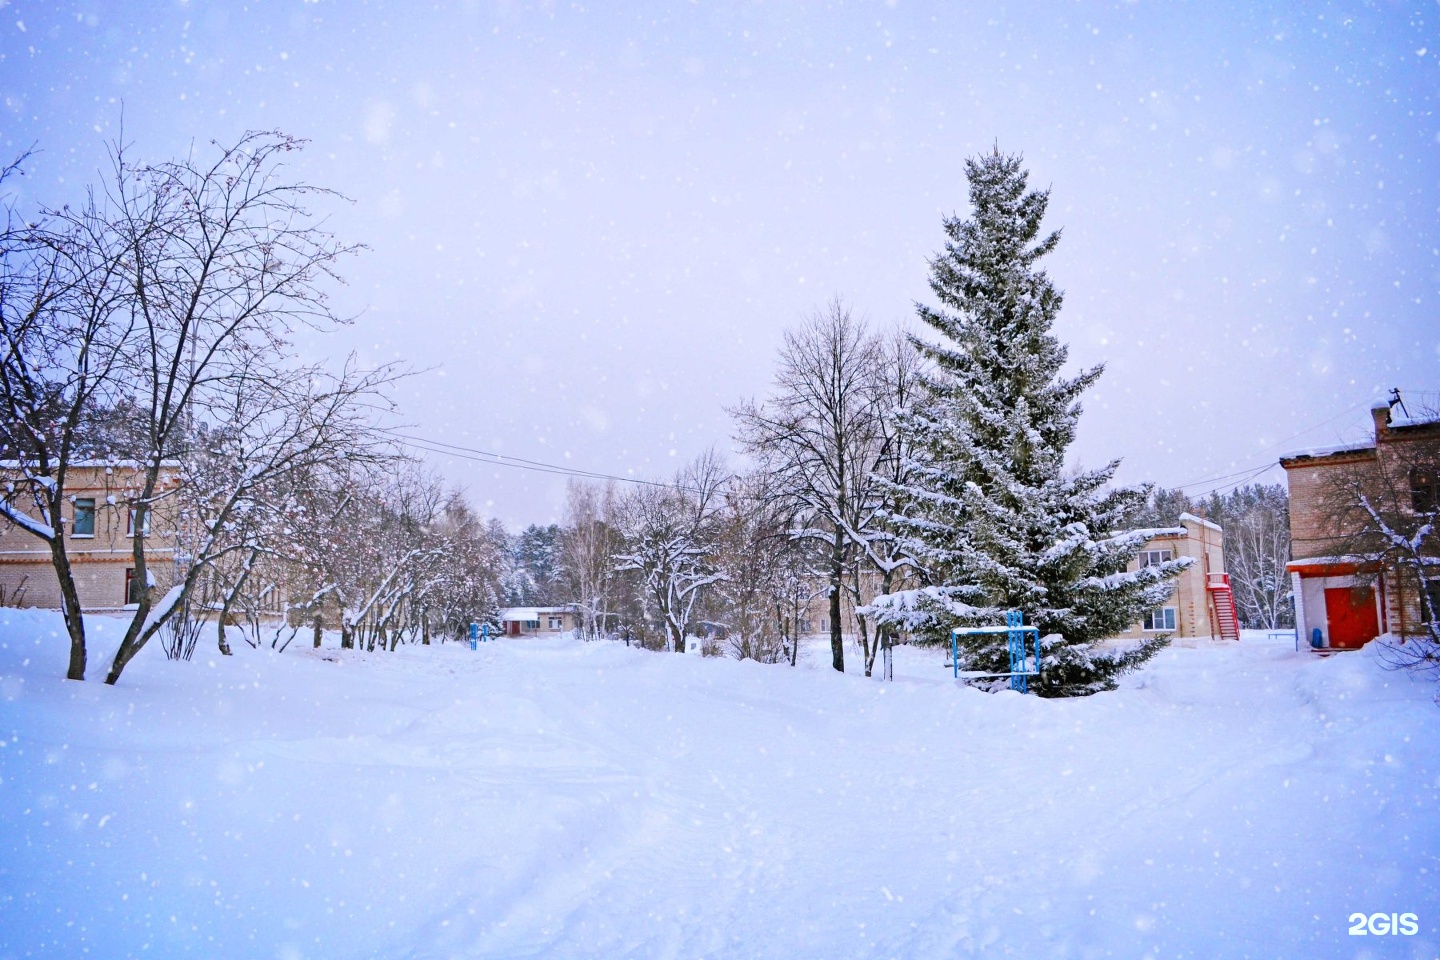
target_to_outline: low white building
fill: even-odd
[[[501,609],[500,614],[502,634],[513,637],[534,635],[557,634],[580,629],[580,615],[572,606],[549,606],[545,607],[517,607]]]

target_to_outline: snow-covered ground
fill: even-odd
[[[0,609],[0,957],[962,957],[1434,957],[1440,945],[1440,716],[1432,686],[1383,670],[1368,652],[1316,660],[1256,634],[1238,645],[1170,649],[1116,693],[1065,702],[956,688],[938,651],[899,650],[895,683],[834,674],[819,654],[802,670],[558,640],[507,640],[369,654],[298,648],[168,664],[154,646],[135,660],[118,688],[61,681],[66,649],[55,614]],[[1419,935],[1349,936],[1351,913],[1418,913]],[[114,647],[118,622],[94,619],[98,648]]]

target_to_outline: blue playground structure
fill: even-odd
[[[1028,692],[1027,677],[1040,675],[1041,658],[1039,630],[1036,626],[1024,626],[1021,610],[1006,612],[1006,626],[996,626],[953,629],[951,634],[952,650],[951,664],[955,679],[962,677],[958,665],[958,639],[961,635],[970,636],[978,635],[1007,634],[1009,652],[1010,672],[1001,674],[965,671],[964,677],[972,679],[1009,677],[1011,689],[1024,693]],[[1031,639],[1029,649],[1026,643],[1027,637]]]

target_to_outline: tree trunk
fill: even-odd
[[[843,634],[841,620],[841,591],[843,582],[844,562],[844,533],[838,526],[835,530],[832,549],[829,606],[832,665],[836,671],[844,673]]]
[[[147,560],[144,550],[144,530],[149,510],[148,501],[154,494],[157,485],[160,466],[158,460],[147,464],[144,485],[136,510],[132,538],[132,554],[134,565],[134,575],[140,584],[139,603],[115,656],[105,682],[109,685],[115,685],[126,666],[150,638],[143,633],[153,602],[151,594]]]
[[[70,653],[66,679],[84,681],[87,662],[86,643],[81,605],[78,596],[78,592],[65,548],[62,530],[50,544],[52,555],[52,564],[56,572],[61,594],[63,615],[70,640]],[[58,507],[51,510],[51,517],[58,516]]]
[[[796,666],[798,658],[798,649],[800,633],[800,604],[795,602],[792,612],[793,614],[792,621],[794,625],[794,634],[791,648],[790,663],[792,667]]]
[[[219,614],[217,627],[219,652],[223,655],[230,656],[232,652],[227,640],[227,624],[235,595],[238,591],[238,584],[236,590],[228,591]]]
[[[127,633],[116,653],[110,670],[104,682],[108,685],[115,685],[124,669],[138,652],[143,643],[132,637]]]
[[[877,631],[877,641],[874,647],[871,646],[866,618],[857,614],[857,626],[863,654],[864,672],[864,677],[871,677],[876,654],[879,648]]]
[[[148,587],[141,587],[141,599],[134,617],[116,653],[105,681],[108,686],[116,684],[124,669],[148,640],[153,631],[147,634],[143,629],[149,618],[149,614],[153,604]],[[136,577],[145,576],[143,569],[137,569]]]
[[[226,592],[220,613],[218,629],[219,641],[219,649],[222,654],[228,656],[232,654],[226,635],[226,624],[235,600],[249,576],[258,551],[252,550],[247,562],[243,568],[232,589]],[[259,637],[257,628],[256,639],[258,645]]]
[[[777,630],[780,636],[782,644],[782,654],[788,659],[789,648],[794,642],[789,634],[789,625],[787,619],[784,615],[782,606],[778,603],[775,608],[775,614]]]
[[[313,643],[315,649],[319,649],[322,645],[322,617],[318,612],[313,619]]]
[[[877,624],[874,646],[870,646],[865,618],[857,615],[860,626],[860,632],[865,648],[865,677],[871,677],[874,662],[882,644],[882,634],[886,634],[886,627],[881,624]],[[886,570],[883,575],[879,591],[881,595],[889,594],[893,586],[894,570]],[[858,602],[859,581],[857,575],[857,589],[856,594]]]

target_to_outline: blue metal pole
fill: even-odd
[[[1007,643],[1009,655],[1011,676],[1010,683],[1012,690],[1017,690],[1024,693],[1026,689],[1024,672],[1023,653],[1023,632],[1013,629],[1021,625],[1023,618],[1021,611],[1015,610],[1006,612],[1006,626],[1012,628],[1007,633]]]

